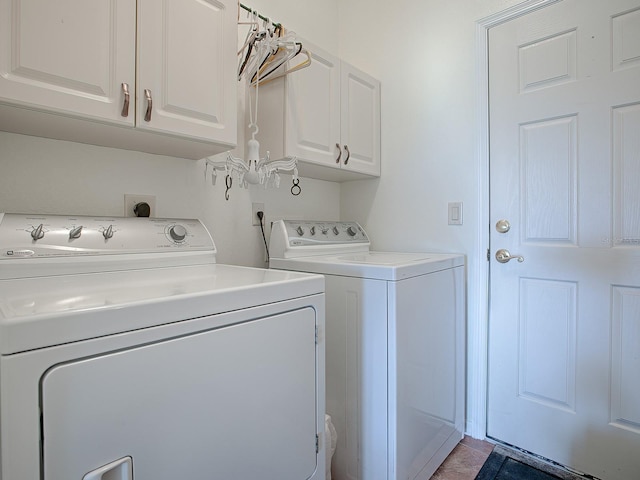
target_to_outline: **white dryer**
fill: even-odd
[[[270,268],[325,274],[326,299],[326,406],[335,424],[338,440],[332,469],[335,480],[382,480],[429,479],[464,434],[465,296],[464,257],[452,254],[372,252],[366,232],[355,222],[326,222],[281,220],[273,224],[270,242]]]
[[[325,478],[324,429],[324,282],[321,276],[215,264],[215,246],[205,227],[197,220],[0,214],[0,418],[1,478],[5,480],[163,480],[213,478],[246,480],[252,478],[303,480]]]

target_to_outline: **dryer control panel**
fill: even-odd
[[[0,260],[5,259],[94,255],[134,253],[152,253],[181,250],[215,250],[212,238],[202,223],[195,219],[171,219],[124,217],[70,216],[61,215],[9,214],[0,214]]]
[[[357,222],[349,221],[335,222],[337,221],[279,220],[273,224],[271,235],[270,250],[271,257],[282,258],[287,258],[306,255],[314,255],[360,251],[368,251],[370,243],[367,234]]]
[[[57,274],[86,273],[156,267],[215,263],[216,248],[206,227],[197,219],[79,216],[0,213],[0,279],[33,277]]]

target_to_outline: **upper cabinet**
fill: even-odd
[[[140,128],[192,137],[204,140],[214,140],[233,147],[237,140],[237,86],[236,71],[237,27],[237,3],[229,0],[138,0],[138,63],[136,123]],[[152,99],[153,108],[150,110],[147,92]],[[144,117],[151,111],[150,120]]]
[[[199,158],[233,148],[237,143],[236,18],[237,3],[228,0],[95,0],[30,0],[0,0],[0,129],[15,132],[190,158]]]
[[[303,45],[311,52],[312,62],[309,67],[259,86],[259,100],[258,123],[260,130],[257,136],[263,150],[269,150],[273,159],[291,155],[299,158],[299,175],[333,181],[345,181],[380,176],[380,82],[363,72],[305,41]]]

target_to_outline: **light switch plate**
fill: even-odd
[[[448,205],[448,225],[463,225],[463,202],[450,202]]]

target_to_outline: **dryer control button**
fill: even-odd
[[[182,242],[185,238],[187,234],[187,232],[184,226],[177,224],[170,227],[169,232],[171,239],[177,242]]]
[[[351,226],[347,228],[347,231],[348,235],[353,237],[354,236],[357,234],[357,231]]]
[[[36,228],[35,226],[30,233],[34,241],[36,241],[43,238],[45,234],[43,224],[39,224]]]
[[[82,232],[83,227],[82,225],[72,228],[69,232],[69,238],[72,239],[76,239],[80,237]]]
[[[297,232],[299,236],[303,236],[304,235],[304,231],[302,227],[300,226],[298,226],[296,230],[296,232]]]
[[[109,225],[106,229],[102,230],[103,237],[107,240],[113,237],[114,233],[113,225]]]

